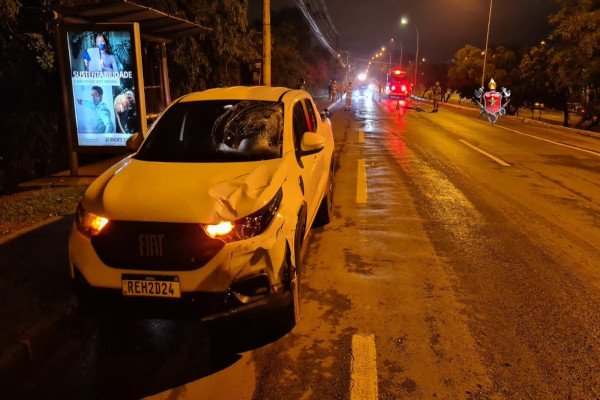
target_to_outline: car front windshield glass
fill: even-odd
[[[148,137],[134,158],[141,160],[169,162],[220,162],[255,161],[282,157],[283,129],[283,106],[281,102],[238,100],[209,100],[177,103],[168,109],[151,130]]]

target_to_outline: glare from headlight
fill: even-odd
[[[81,205],[78,206],[77,215],[78,219],[77,220],[79,228],[83,233],[89,236],[95,236],[99,234],[109,222],[107,218],[99,216],[90,212],[86,211]]]
[[[217,224],[202,224],[202,227],[208,236],[214,239],[218,239],[227,243],[234,241],[245,240],[261,234],[269,227],[276,215],[282,200],[283,192],[280,188],[276,195],[265,205],[262,208],[247,216],[234,221],[224,221]]]
[[[210,237],[214,238],[227,235],[233,230],[233,224],[229,221],[224,221],[214,225],[206,225],[205,230]]]

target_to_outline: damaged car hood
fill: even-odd
[[[83,201],[84,208],[99,215],[115,220],[146,221],[216,223],[225,220],[230,221],[238,219],[258,210],[272,199],[282,185],[286,175],[286,165],[281,158],[263,161],[230,163],[174,163],[142,161],[129,157],[122,160],[104,173],[88,188]]]

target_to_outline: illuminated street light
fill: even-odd
[[[484,87],[485,79],[486,66],[488,49],[491,20],[492,14],[493,0],[490,0],[490,7],[488,20],[488,24],[486,38],[486,42],[484,56],[483,66],[483,70],[481,82],[481,87]]]
[[[406,17],[402,17],[401,22],[402,25],[406,25],[410,23],[411,24],[415,29],[417,34],[415,61],[415,64],[414,81],[413,83],[414,87],[415,92],[417,88],[417,75],[418,63],[419,41],[419,31],[417,27],[414,23],[411,23],[408,20]]]

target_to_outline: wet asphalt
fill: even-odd
[[[290,331],[277,324],[277,314],[257,313],[248,318],[210,325],[191,320],[100,319],[79,313],[63,324],[61,338],[7,383],[0,398],[123,399],[148,397],[152,399],[349,399],[352,385],[365,371],[353,371],[352,338],[356,335],[374,335],[376,348],[376,376],[379,399],[423,398],[506,399],[600,399],[600,140],[505,121],[495,128],[468,113],[445,110],[432,114],[430,105],[422,105],[423,113],[410,108],[397,111],[392,101],[379,102],[367,93],[355,96],[352,111],[335,110],[332,119],[336,141],[335,216],[329,225],[312,231],[303,251],[302,321]],[[367,204],[356,204],[360,161],[366,164]],[[65,235],[67,224],[57,224],[55,235]],[[62,251],[52,263],[61,264]]]

